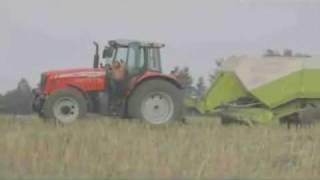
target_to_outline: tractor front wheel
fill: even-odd
[[[157,79],[152,80],[148,80],[144,82],[136,88],[129,100],[128,105],[128,113],[130,117],[141,119],[146,121],[152,124],[161,124],[166,123],[170,121],[177,120],[181,120],[183,117],[183,98],[181,90],[171,83],[165,80]]]
[[[78,91],[74,89],[70,88],[66,88],[64,89],[58,90],[49,95],[49,96],[43,107],[43,112],[45,119],[53,120],[57,120],[60,123],[64,124],[68,124],[73,122],[80,118],[81,118],[86,114],[87,110],[87,106],[86,101],[82,94]]]

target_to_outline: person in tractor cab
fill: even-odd
[[[121,59],[120,61],[115,60],[114,62],[113,60],[111,67],[112,75],[113,79],[117,81],[121,81],[124,80],[124,79],[126,75],[126,68],[124,63]]]
[[[110,88],[111,106],[112,111],[117,111],[117,110],[122,103],[123,96],[124,98],[125,96],[126,88],[127,88],[126,84],[126,80],[127,72],[126,66],[123,60],[114,60],[111,65],[110,68],[110,74],[111,76],[109,80],[110,80]]]

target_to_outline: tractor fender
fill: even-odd
[[[69,88],[73,89],[81,93],[85,99],[88,103],[87,105],[89,109],[90,108],[91,108],[93,104],[92,100],[91,99],[89,96],[90,95],[78,86],[73,84],[66,84],[64,87],[56,89],[46,96],[50,96],[50,94],[51,94],[56,91],[61,90],[59,89]],[[47,97],[45,97],[43,100],[42,105],[39,107],[38,108],[42,109],[45,103],[46,103]],[[40,109],[39,111],[41,111]]]
[[[72,88],[80,92],[87,101],[89,103],[87,104],[89,109],[91,109],[93,106],[93,102],[88,93],[85,91],[80,87],[74,84],[68,84],[64,87],[67,87]]]
[[[66,87],[72,88],[77,90],[77,91],[81,92],[81,93],[88,101],[89,97],[89,96],[87,92],[86,92],[80,87],[76,85],[72,84],[67,84]]]
[[[153,75],[149,76],[140,78],[137,78],[131,87],[128,92],[127,96],[129,97],[135,90],[138,86],[147,81],[157,79],[164,80],[169,82],[176,86],[179,89],[183,89],[183,87],[178,81],[178,80],[172,77],[165,75]]]

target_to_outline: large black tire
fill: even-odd
[[[71,88],[65,88],[56,91],[49,95],[44,105],[43,110],[43,115],[46,120],[57,120],[59,123],[66,124],[72,123],[78,119],[82,118],[86,115],[87,109],[87,102],[83,95],[78,90]]]
[[[183,100],[183,94],[181,89],[180,89],[172,83],[168,81],[160,79],[153,79],[143,82],[137,87],[129,98],[127,111],[129,116],[134,118],[141,119],[148,122],[152,124],[161,124],[169,122],[175,120],[183,120],[184,113]]]

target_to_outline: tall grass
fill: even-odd
[[[107,118],[93,118],[62,127],[57,127],[52,124],[44,123],[36,117],[30,116],[30,120],[16,120],[9,116],[0,116],[0,177],[64,177],[87,178],[91,177],[144,178],[152,177],[165,178],[175,177],[188,178],[239,177],[290,178],[320,178],[320,143],[319,139],[320,133],[320,125],[309,128],[287,130],[286,127],[274,126],[259,126],[253,127],[237,126],[223,126],[209,118],[194,118],[189,120],[187,124],[175,123],[163,126],[152,126],[142,122]]]

